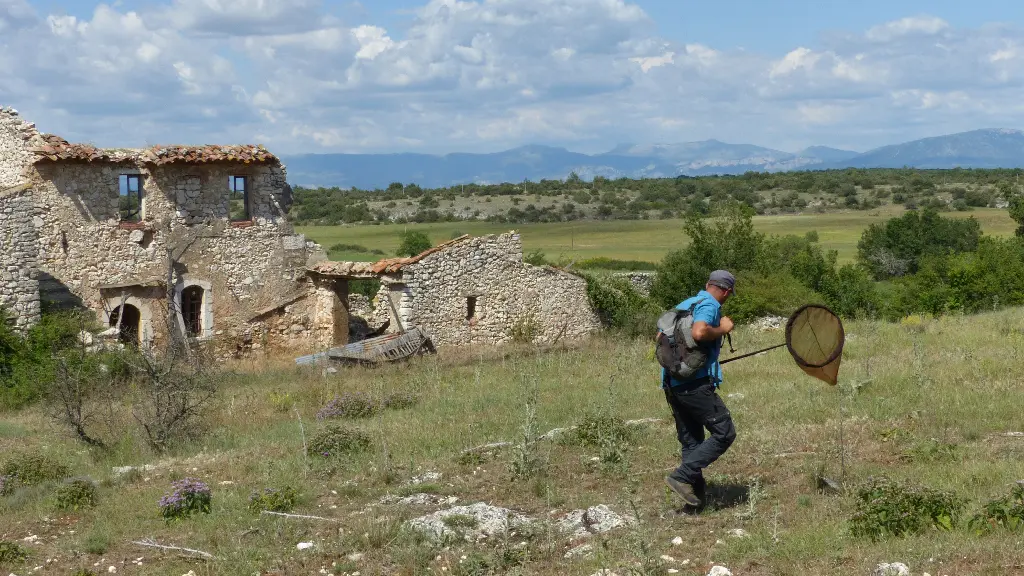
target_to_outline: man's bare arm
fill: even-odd
[[[733,327],[733,323],[729,317],[723,317],[720,321],[720,327],[714,327],[702,321],[698,321],[693,324],[692,330],[692,334],[695,340],[700,341],[709,341],[718,339],[732,331]]]

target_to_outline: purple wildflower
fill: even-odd
[[[211,491],[208,485],[198,479],[192,478],[186,478],[172,483],[173,491],[163,496],[159,502],[162,516],[168,519],[181,518],[186,517],[196,512],[209,513],[211,508]]]

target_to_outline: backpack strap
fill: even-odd
[[[692,322],[691,325],[691,331],[684,331],[684,337],[687,347],[692,349],[698,347],[699,343],[693,338],[692,333]],[[706,299],[702,297],[691,304],[688,310],[691,316],[696,306]]]

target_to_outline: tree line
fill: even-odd
[[[855,169],[772,173],[752,172],[736,175],[633,179],[596,177],[587,182],[572,173],[568,178],[495,184],[472,184],[426,189],[415,184],[395,182],[383,189],[325,187],[315,188],[295,187],[291,217],[297,224],[326,225],[361,223],[424,222],[486,220],[512,223],[568,221],[586,219],[631,219],[672,218],[709,214],[719,206],[732,202],[744,203],[757,214],[846,209],[872,209],[887,204],[902,205],[909,209],[928,208],[966,211],[976,207],[997,206],[1017,193],[1022,169],[967,169],[929,170],[907,169]],[[513,206],[496,210],[482,208],[457,210],[452,206],[457,199],[473,199],[485,203],[494,198],[508,198]]]
[[[725,313],[742,322],[769,315],[787,316],[804,303],[822,303],[844,318],[869,318],[893,321],[913,315],[942,315],[952,313],[976,313],[1024,304],[1024,197],[1012,196],[1008,210],[1019,226],[1014,237],[1000,238],[984,235],[975,218],[946,218],[931,207],[912,210],[880,224],[872,224],[862,234],[855,263],[838,266],[835,250],[825,250],[818,244],[816,234],[769,236],[754,231],[751,219],[753,212],[747,205],[733,204],[713,218],[689,216],[683,226],[691,242],[686,248],[668,253],[659,264],[649,298],[640,294],[624,279],[586,274],[591,301],[606,325],[636,335],[649,335],[657,314],[702,289],[710,271],[721,267],[735,272],[740,290],[726,304]]]

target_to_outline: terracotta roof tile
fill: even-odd
[[[270,163],[277,163],[279,159],[261,145],[232,145],[224,146],[218,145],[196,146],[158,146],[147,149],[142,154],[143,162],[157,165],[175,162],[195,163],[218,162]]]
[[[50,134],[42,134],[43,144],[32,149],[37,161],[48,160],[53,161],[64,160],[114,162],[132,161],[148,164],[160,165],[179,162],[184,163],[233,162],[252,163],[276,163],[280,160],[261,145],[156,146],[145,149],[100,149],[88,144],[73,144],[58,136]]]

